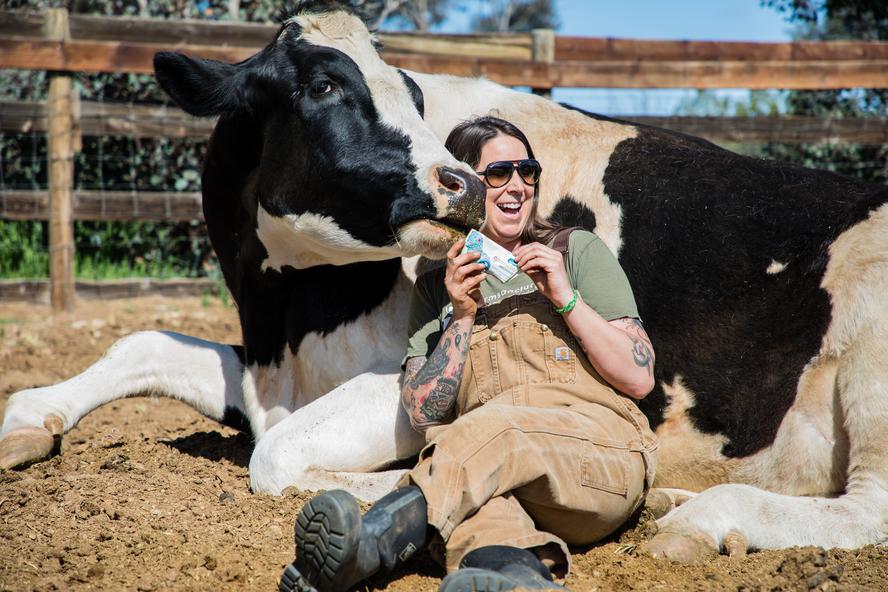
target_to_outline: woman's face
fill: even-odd
[[[514,169],[509,180],[503,187],[493,188],[487,183],[486,202],[486,221],[482,232],[499,244],[511,250],[520,244],[520,235],[530,216],[534,187],[525,183]],[[483,171],[491,163],[499,161],[518,161],[529,158],[523,143],[515,137],[499,134],[486,142],[482,147],[480,158],[476,171]]]

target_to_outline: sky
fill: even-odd
[[[557,33],[565,35],[625,37],[634,38],[760,41],[783,41],[789,39],[788,27],[780,13],[773,9],[761,7],[757,0],[555,0],[562,25]]]
[[[786,41],[790,39],[790,26],[775,9],[761,7],[759,0],[554,0],[561,26],[556,32],[561,35],[661,39],[727,40],[736,41]],[[628,90],[616,89],[555,89],[553,99],[595,112],[611,115],[669,115],[675,113],[679,106],[696,95],[696,91],[685,89]],[[455,14],[441,28],[442,32],[462,32],[468,29],[468,14]],[[715,95],[743,101],[749,92],[738,90],[719,90]]]

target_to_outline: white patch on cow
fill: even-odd
[[[858,495],[877,496],[885,505],[872,507],[888,517],[888,465],[885,459],[888,446],[888,315],[888,204],[885,204],[838,237],[829,248],[830,259],[821,286],[829,293],[832,305],[832,318],[823,343],[822,356],[839,356],[837,378],[841,407],[844,412],[843,423],[849,439],[849,469],[847,490]]]
[[[373,501],[390,491],[403,475],[404,470],[375,472],[394,461],[416,455],[424,443],[424,437],[410,427],[409,419],[399,403],[400,372],[382,369],[375,369],[356,376],[293,413],[269,429],[257,443],[250,461],[249,471],[252,491],[279,495],[287,486],[296,485],[302,490],[345,489],[362,500]]]
[[[298,410],[356,376],[375,368],[397,374],[406,348],[406,309],[412,282],[407,276],[401,274],[388,298],[378,307],[350,322],[342,324],[333,331],[326,334],[311,332],[303,338],[295,355],[286,346],[280,363],[263,366],[254,364],[245,369],[243,381],[244,402],[254,435],[259,438],[271,427],[289,415],[292,410]]]
[[[786,263],[775,261],[777,260],[772,260],[768,267],[766,269],[766,273],[770,275],[775,275],[780,273],[786,269],[787,265]]]
[[[540,213],[547,217],[563,195],[569,195],[593,211],[596,218],[596,233],[617,257],[622,246],[622,207],[611,202],[604,189],[603,178],[611,155],[619,143],[637,136],[636,127],[594,119],[537,96],[512,90],[482,79],[466,79],[409,72],[423,92],[426,104],[427,122],[442,141],[457,123],[484,115],[492,115],[511,121],[526,134],[543,169],[541,184]],[[578,155],[582,155],[582,166],[578,166]]]
[[[373,44],[374,37],[368,34],[365,25],[356,17],[343,12],[315,14],[302,14],[291,19],[301,27],[301,39],[316,45],[338,49],[350,57],[358,66],[370,91],[374,106],[382,122],[409,138],[412,163],[415,167],[417,185],[436,200],[439,217],[445,217],[449,204],[446,196],[438,196],[437,190],[439,186],[436,170],[441,165],[471,173],[471,169],[467,165],[456,160],[444,147],[441,141],[434,135],[418,113],[409,90],[397,69],[383,62]]]
[[[397,257],[403,254],[397,245],[380,247],[368,244],[353,237],[330,217],[314,213],[290,214],[280,217],[269,214],[260,203],[257,215],[257,235],[268,253],[268,257],[262,263],[262,270],[273,269],[280,271],[283,266],[289,266],[295,269],[302,269],[323,264],[342,265],[363,261],[385,260]]]
[[[421,258],[420,256],[414,256],[410,257],[406,257],[402,258],[402,271],[407,279],[411,282],[411,284],[415,282],[418,274],[417,268]]]
[[[0,435],[24,427],[41,427],[50,414],[61,419],[65,431],[73,428],[82,417],[102,405],[121,398],[138,395],[163,395],[183,401],[207,416],[221,421],[227,407],[242,409],[240,387],[241,364],[233,349],[228,346],[170,332],[144,331],[131,334],[118,340],[100,359],[80,374],[55,385],[24,390],[14,394],[7,401]]]
[[[729,534],[738,533],[742,535],[751,549],[775,549],[806,546],[853,548],[886,542],[883,503],[878,503],[874,508],[863,499],[854,499],[850,496],[836,498],[789,496],[767,491],[745,484],[724,484],[706,490],[657,521],[658,533],[679,533],[698,536],[702,534],[709,537],[719,549]]]

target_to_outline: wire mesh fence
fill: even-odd
[[[215,274],[215,263],[202,219],[200,203],[200,170],[211,122],[202,122],[185,131],[167,112],[182,113],[160,96],[151,77],[75,74],[71,94],[68,98],[79,114],[73,159],[74,230],[77,278],[98,279],[134,276],[206,278]],[[48,277],[48,244],[49,134],[46,113],[50,111],[46,90],[48,81],[42,71],[1,71],[0,118],[0,209],[5,220],[0,220],[0,240],[5,245],[0,256],[0,277]],[[144,126],[146,109],[154,110],[153,121]]]

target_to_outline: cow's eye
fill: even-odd
[[[309,94],[313,97],[319,97],[323,95],[331,93],[334,89],[333,83],[327,79],[319,79],[312,81],[309,85]]]

